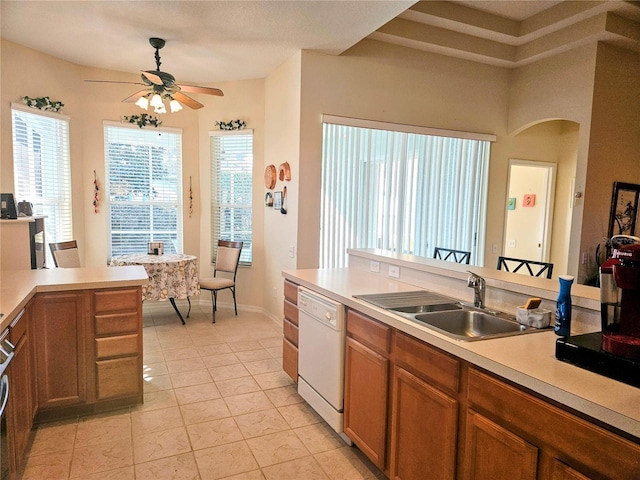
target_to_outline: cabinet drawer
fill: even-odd
[[[447,390],[452,393],[457,393],[459,389],[459,382],[460,362],[456,359],[437,350],[412,337],[401,332],[396,332],[393,343],[394,347],[393,349],[395,361],[409,371],[421,377],[437,387]]]
[[[139,303],[141,302],[141,291],[138,286],[137,288],[118,289],[108,290],[98,290],[93,292],[94,308],[96,313],[100,313],[118,311],[137,311]]]
[[[139,321],[138,314],[134,312],[135,313],[127,313],[99,315],[95,315],[95,332],[96,336],[105,336],[124,333],[138,332]]]
[[[96,393],[98,401],[110,398],[138,395],[141,393],[141,370],[138,356],[136,356],[117,359],[105,360],[96,362]]]
[[[16,317],[12,322],[10,326],[9,341],[15,346],[17,345],[21,338],[26,332],[27,324],[27,320],[24,316],[25,310],[23,309]]]
[[[347,334],[373,349],[379,352],[388,353],[390,349],[391,328],[368,317],[353,310],[349,309],[347,313]]]
[[[286,300],[288,300],[295,305],[297,305],[298,287],[297,285],[285,279],[284,286],[284,296]]]
[[[283,322],[283,329],[284,337],[289,341],[295,346],[298,347],[298,327],[290,322],[286,318]]]
[[[285,299],[284,304],[284,317],[288,320],[293,324],[297,326],[298,324],[298,319],[299,311],[296,305],[292,303]]]
[[[110,357],[114,357],[126,355],[137,355],[139,350],[138,345],[139,338],[137,334],[122,336],[95,339],[96,359],[101,359]]]
[[[569,465],[580,465],[597,472],[607,478],[640,478],[640,446],[556,407],[540,399],[507,384],[492,376],[472,368],[469,372],[468,381],[468,397],[470,406],[496,419],[498,423],[509,426],[509,430],[538,445],[545,444],[559,459],[566,459]]]

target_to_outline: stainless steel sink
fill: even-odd
[[[549,329],[541,329],[525,326],[518,323],[515,318],[508,315],[496,312],[489,312],[468,307],[461,310],[419,314],[413,315],[410,319],[418,323],[461,341],[473,341],[532,333],[547,331]]]
[[[448,311],[453,311],[460,310],[464,307],[459,303],[440,303],[442,304],[437,304],[417,305],[401,307],[392,308],[388,309],[397,312],[418,314]]]

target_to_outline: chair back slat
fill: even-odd
[[[553,265],[552,263],[543,262],[500,256],[498,260],[497,269],[508,272],[517,273],[524,267],[528,272],[530,276],[537,277],[545,277],[549,279],[552,277]]]
[[[76,240],[69,241],[48,243],[51,251],[55,266],[59,268],[77,268],[81,267],[79,253]]]
[[[448,261],[453,261],[457,263],[466,264],[470,264],[470,252],[466,251],[451,249],[444,248],[440,247],[435,247],[434,251],[433,258]]]

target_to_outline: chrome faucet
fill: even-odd
[[[478,275],[470,271],[467,272],[471,274],[469,275],[467,282],[467,286],[474,289],[474,306],[480,308],[485,308],[485,294],[486,284],[485,279]]]

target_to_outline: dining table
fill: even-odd
[[[176,299],[186,299],[189,305],[189,309],[186,316],[188,319],[191,308],[190,298],[200,293],[197,260],[196,256],[184,254],[139,254],[135,253],[111,257],[110,266],[142,265],[147,273],[149,280],[147,284],[142,286],[142,300],[170,301],[182,323],[186,323],[175,302]]]

